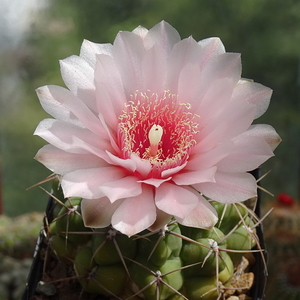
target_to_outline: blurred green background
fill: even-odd
[[[40,106],[34,91],[37,87],[48,84],[63,85],[59,70],[58,60],[74,54],[78,54],[83,38],[100,43],[113,42],[115,36],[119,30],[132,30],[139,25],[149,28],[164,19],[178,30],[183,39],[191,35],[197,40],[216,35],[221,38],[228,52],[242,52],[243,77],[250,78],[272,88],[274,92],[270,107],[266,114],[256,122],[261,123],[268,123],[275,127],[282,138],[283,142],[276,151],[276,158],[273,158],[262,167],[262,173],[273,170],[262,182],[263,186],[274,194],[284,192],[299,199],[300,106],[299,101],[300,67],[300,2],[295,0],[276,1],[272,0],[102,0],[53,0],[25,0],[29,7],[20,7],[22,1],[3,1],[0,11],[0,127],[2,185],[2,194],[5,215],[14,216],[30,211],[44,210],[48,197],[39,187],[25,190],[31,186],[46,178],[51,172],[33,159],[36,152],[45,142],[38,137],[32,135],[39,121],[48,116]],[[42,185],[50,190],[50,183]],[[264,197],[267,201],[271,197],[265,193]]]

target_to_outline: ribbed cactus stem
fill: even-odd
[[[51,247],[57,258],[65,263],[73,266],[83,290],[87,293],[105,296],[109,299],[180,300],[215,300],[228,294],[230,290],[236,290],[230,285],[237,282],[238,267],[245,253],[258,250],[250,250],[260,242],[256,237],[256,226],[259,222],[258,218],[244,204],[234,205],[226,205],[211,201],[219,216],[219,222],[210,230],[200,229],[183,226],[172,220],[162,228],[156,231],[147,230],[130,238],[122,234],[110,226],[96,229],[85,227],[81,216],[80,198],[68,198],[64,203],[60,200],[57,204],[61,209],[54,208],[54,220],[50,225],[48,233]]]

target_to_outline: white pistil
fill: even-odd
[[[158,149],[158,144],[160,143],[163,133],[163,128],[159,125],[154,124],[151,128],[148,134],[149,141],[150,143],[150,156],[154,156],[157,155]]]

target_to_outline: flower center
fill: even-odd
[[[182,165],[188,159],[190,151],[196,143],[196,136],[199,131],[198,126],[199,120],[199,116],[191,112],[191,105],[188,103],[181,103],[176,95],[166,91],[160,95],[149,91],[145,93],[136,92],[125,106],[123,110],[123,114],[119,116],[119,124],[118,139],[119,145],[122,151],[122,158],[127,159],[133,153],[142,159],[150,161],[153,169],[152,176],[159,177],[162,171]]]

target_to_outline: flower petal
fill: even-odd
[[[192,106],[200,117],[200,122],[199,124],[200,128],[204,126],[219,116],[227,106],[231,99],[233,90],[235,85],[233,80],[229,78],[222,78],[220,79],[215,79],[213,82],[206,86],[198,85],[198,89],[193,100],[191,102]]]
[[[56,99],[51,96],[53,95],[50,94],[48,86],[44,86],[37,89],[36,90],[37,95],[44,110],[52,116],[58,120],[59,120],[71,123],[80,127],[83,127],[82,123],[81,123],[75,115],[66,107],[60,102]]]
[[[181,40],[180,36],[176,29],[174,28],[168,23],[164,21],[161,21],[161,22],[157,24],[149,30],[144,39],[144,43],[147,49],[154,45],[158,45],[165,54],[169,53],[172,48],[175,44]]]
[[[169,181],[173,178],[171,177],[165,179],[149,178],[150,179],[141,180],[138,182],[144,183],[148,185],[151,185],[157,188],[162,184],[167,181]]]
[[[108,167],[98,168],[82,169],[78,169],[63,176],[61,182],[62,188],[64,192],[65,197],[75,196],[90,199],[100,198],[105,196],[103,192],[99,189],[101,185],[109,182],[114,182],[126,176],[126,173],[123,169],[114,167],[113,165]]]
[[[268,144],[270,147],[272,151],[274,151],[281,141],[280,137],[272,126],[265,124],[255,124],[250,126],[248,130],[243,133],[244,136],[251,136],[255,137],[255,136],[263,138]]]
[[[267,109],[269,105],[271,96],[273,91],[269,88],[257,83],[245,80],[240,80],[238,84],[236,86],[233,93],[232,98],[233,101],[247,101],[247,102],[255,104],[257,108],[255,119],[261,116]]]
[[[238,53],[222,53],[224,54],[217,55],[211,58],[208,63],[204,66],[201,79],[203,87],[210,84],[214,82],[214,80],[222,78],[230,78],[232,81],[237,83],[241,77],[241,55]]]
[[[166,182],[157,188],[155,198],[155,202],[157,207],[161,210],[167,213],[176,217],[183,218],[187,216],[198,204],[198,193],[193,190],[192,188],[188,187],[180,187],[175,185],[171,183]]]
[[[201,75],[201,73],[200,66],[196,64],[188,63],[181,69],[178,80],[178,91],[179,101],[180,99],[183,103],[187,100],[185,99],[191,99],[188,101],[192,104],[193,110],[195,107],[193,101],[192,101],[195,97],[195,95],[199,88],[199,79]],[[194,101],[199,102],[199,98],[197,97]],[[198,103],[197,103],[198,106],[200,104]]]
[[[225,48],[220,38],[216,37],[210,37],[212,38],[207,38],[199,41],[198,44],[200,45],[204,52],[202,60],[203,61],[202,65],[204,65],[214,56],[219,55],[225,53]]]
[[[171,221],[172,217],[172,216],[158,209],[156,211],[156,219],[155,221],[148,229],[152,231],[156,231],[162,228]]]
[[[64,81],[66,85],[69,89],[72,92],[84,102],[86,103],[86,105],[94,111],[96,111],[95,93],[94,78],[94,71],[92,67],[83,59],[78,56],[74,55],[60,61],[61,70],[61,74]]]
[[[121,205],[122,201],[118,201],[111,203],[108,198],[104,197],[97,199],[83,199],[81,203],[81,208],[83,220],[86,227],[99,228],[103,228],[109,226],[111,223],[111,218],[116,209]]]
[[[156,217],[156,209],[153,198],[153,190],[150,186],[143,185],[143,193],[137,196],[125,199],[121,204],[116,210],[112,217],[112,226],[116,229],[124,234],[128,235],[129,237],[142,231],[146,229],[152,225],[155,221]]]
[[[134,172],[136,171],[136,165],[135,161],[134,161],[130,159],[123,159],[118,157],[107,151],[107,154],[110,158],[112,162],[116,165],[121,166],[129,171]]]
[[[201,152],[198,148],[198,152],[196,152],[192,150],[191,156],[188,162],[186,169],[195,171],[199,170],[203,170],[214,166],[225,157],[231,153],[234,148],[234,143],[231,141],[227,141],[222,143],[221,143],[214,148],[206,152]]]
[[[143,39],[144,39],[147,33],[148,33],[148,29],[147,29],[144,27],[140,25],[132,31],[134,33]]]
[[[200,65],[199,60],[201,59],[202,51],[201,47],[197,43],[193,38],[189,37],[189,38],[183,40],[174,45],[169,55],[168,60],[168,74],[166,86],[166,89],[171,91],[175,94],[178,94],[178,85],[179,79],[181,72],[187,64],[194,65]],[[195,73],[197,69],[195,66]],[[193,78],[194,81],[197,78]],[[194,74],[197,75],[197,73]],[[200,80],[200,78],[197,79]]]
[[[116,64],[120,73],[124,86],[125,91],[129,94],[137,90],[141,90],[142,86],[142,77],[141,63],[145,50],[143,43],[141,38],[135,34],[131,32],[121,31],[123,32],[119,32],[114,42],[113,52],[113,56]]]
[[[34,158],[43,164],[49,169],[54,172],[61,175],[74,171],[78,169],[95,168],[107,166],[107,163],[98,157],[94,155],[90,154],[77,154],[66,152],[55,147],[49,144],[41,148]]]
[[[202,182],[215,182],[214,176],[217,169],[217,167],[215,166],[210,168],[203,170],[200,169],[196,171],[193,171],[181,172],[173,176],[172,179],[177,185],[191,185],[196,184]]]
[[[184,169],[187,164],[187,162],[183,163],[183,164],[176,167],[164,170],[161,174],[162,178],[165,178],[170,176],[174,174],[179,172],[180,170]]]
[[[142,89],[146,91],[146,90],[150,90],[150,91],[159,93],[165,89],[166,76],[166,72],[161,71],[167,69],[167,58],[158,46],[154,45],[151,49],[147,50],[143,58],[142,62],[142,71],[143,69],[142,78],[142,83],[143,81]]]
[[[244,201],[257,195],[257,186],[255,178],[251,174],[245,173],[240,173],[216,172],[215,177],[216,182],[214,183],[207,182],[193,185],[193,187],[206,196],[213,200],[224,203],[235,203]]]
[[[147,175],[150,173],[152,166],[149,160],[144,160],[137,156],[136,154],[132,153],[130,156],[130,160],[131,160],[135,163],[136,167],[136,171],[144,178],[147,178]]]
[[[185,226],[193,227],[197,228],[210,229],[216,224],[218,220],[218,216],[215,210],[209,203],[205,198],[199,195],[199,202],[197,206],[184,218],[183,219],[176,217],[177,221],[181,224]]]
[[[198,144],[194,147],[193,151],[207,151],[213,148],[221,142],[225,140],[229,140],[233,138],[244,131],[248,129],[252,122],[256,109],[254,105],[247,103],[239,102],[235,103],[231,102],[226,107],[220,115],[215,118],[206,126],[200,131],[198,138],[200,140]]]
[[[77,126],[71,123],[60,121],[52,119],[43,119],[38,126],[33,134],[39,136],[56,147],[67,152],[81,154],[86,154],[91,153],[97,155],[103,159],[107,160],[108,156],[102,149],[110,149],[111,147],[109,142],[105,139],[101,139],[92,133],[88,130]]]
[[[225,172],[244,172],[253,170],[260,166],[264,162],[274,155],[270,147],[266,141],[260,137],[253,137],[242,135],[239,136],[233,139],[235,146],[234,150],[217,164],[219,170]]]
[[[112,44],[109,43],[105,44],[94,43],[87,40],[84,40],[81,47],[80,52],[80,57],[84,59],[93,68],[95,68],[96,64],[97,58],[96,58],[98,54],[112,55]]]
[[[128,99],[125,94],[122,79],[119,72],[118,68],[113,58],[107,55],[97,55],[97,61],[95,71],[96,100],[98,112],[104,116],[106,122],[110,128],[116,130],[118,122],[118,117],[121,115],[124,108],[124,104]]]
[[[57,101],[69,110],[73,115],[77,117],[80,122],[83,126],[91,131],[96,134],[101,136],[105,139],[106,133],[99,119],[91,111],[84,103],[68,90],[64,88],[58,86],[50,85],[37,90],[39,97],[44,98],[42,99],[48,98],[47,100],[52,102]]]
[[[132,176],[127,176],[117,180],[110,182],[104,183],[99,186],[99,190],[106,196],[107,196],[112,203],[119,199],[124,198],[132,197],[140,195],[142,191],[141,183],[137,182],[136,178]]]

